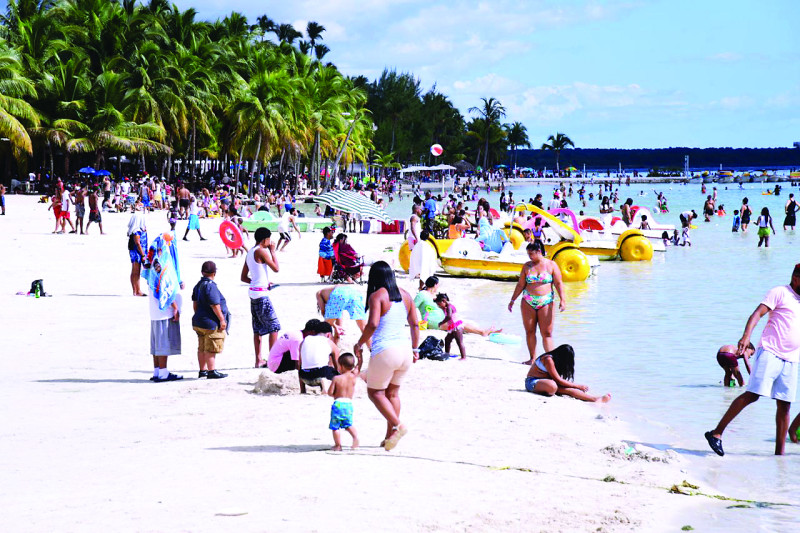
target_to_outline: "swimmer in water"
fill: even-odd
[[[748,347],[741,354],[737,356],[737,346],[733,345],[725,345],[720,348],[716,355],[717,362],[724,370],[723,386],[732,385],[732,379],[735,378],[741,388],[744,384],[744,379],[739,369],[738,359],[743,359],[748,375],[751,373],[751,369],[749,360],[756,350],[751,342]]]

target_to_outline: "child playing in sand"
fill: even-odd
[[[454,338],[459,348],[461,361],[466,359],[466,351],[463,342],[464,324],[457,316],[457,310],[449,301],[447,294],[439,293],[433,301],[445,312],[445,317],[439,325],[440,329],[446,327],[448,332],[445,338],[445,351],[449,353],[451,344]]]
[[[531,366],[525,381],[526,391],[547,396],[558,395],[565,395],[589,402],[608,403],[611,398],[611,394],[607,394],[601,397],[597,397],[587,394],[589,386],[576,384],[572,382],[574,375],[574,350],[570,345],[564,344],[551,351],[540,355]]]
[[[743,359],[748,375],[751,373],[751,369],[749,360],[756,350],[751,342],[741,355],[737,355],[738,348],[734,345],[726,345],[721,347],[718,351],[716,355],[717,362],[724,370],[723,386],[734,386],[732,378],[735,378],[741,388],[744,384],[744,379],[739,369],[738,360],[739,358]]]
[[[359,444],[355,427],[353,425],[353,410],[352,401],[355,385],[357,381],[357,373],[354,356],[349,353],[344,353],[339,357],[338,362],[341,373],[333,378],[328,394],[335,399],[331,407],[331,415],[329,429],[332,429],[334,444],[333,451],[341,451],[340,429],[345,429],[352,437],[352,449],[356,449]]]

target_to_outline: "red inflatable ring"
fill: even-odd
[[[243,245],[243,238],[241,233],[237,226],[227,219],[221,223],[219,230],[220,238],[227,247],[234,250],[241,248]]]

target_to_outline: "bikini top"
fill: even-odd
[[[544,284],[553,282],[553,278],[550,273],[540,274],[535,273],[526,275],[526,282],[530,284],[533,283],[540,283]]]

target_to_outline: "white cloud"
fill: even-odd
[[[712,55],[708,57],[709,60],[714,61],[729,63],[741,61],[744,57],[742,55],[734,52],[720,52]]]

